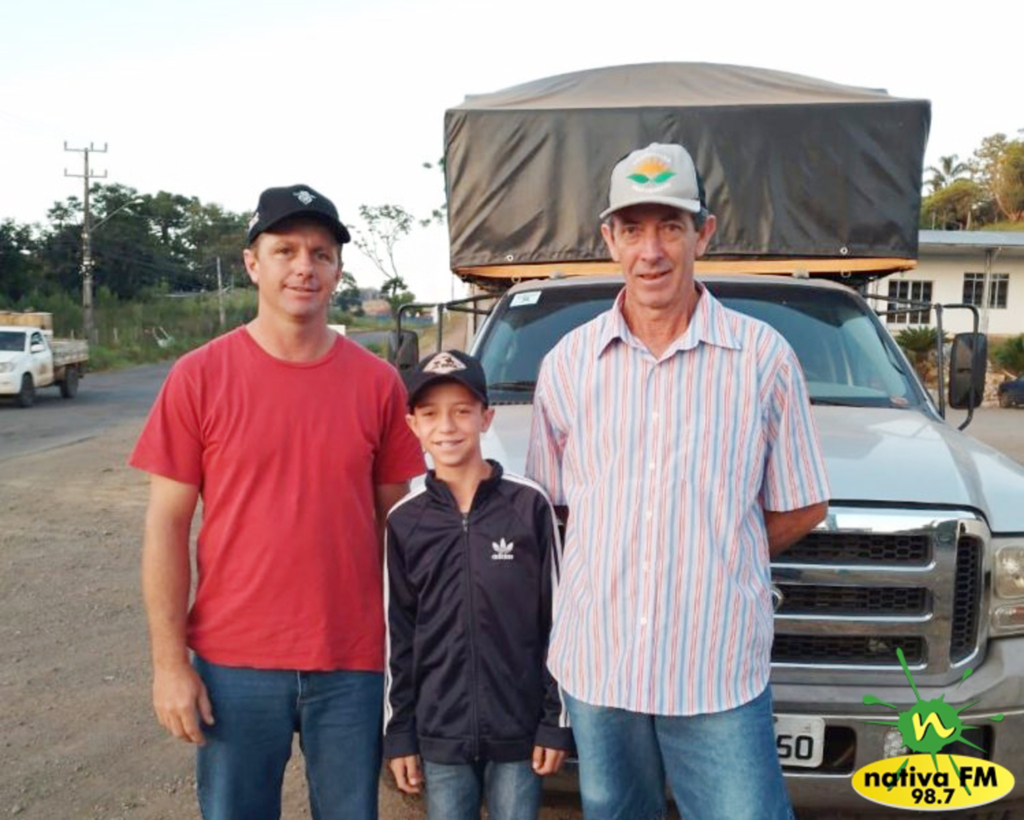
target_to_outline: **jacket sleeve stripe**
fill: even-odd
[[[558,594],[562,559],[562,542],[558,527],[558,519],[553,505],[546,491],[538,484],[531,480],[509,472],[505,472],[502,477],[532,489],[541,495],[548,507],[552,530],[551,534],[552,554],[551,570],[552,596],[553,601],[557,599]],[[570,724],[563,688],[558,684],[559,707],[558,726],[562,728],[569,728]]]

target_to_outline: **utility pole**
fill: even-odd
[[[221,333],[224,332],[226,324],[224,302],[224,291],[222,279],[221,259],[218,255],[216,258],[217,281],[218,289],[219,324]]]
[[[83,282],[83,314],[84,336],[91,345],[96,341],[94,332],[92,291],[93,285],[91,246],[89,196],[90,180],[96,178],[105,178],[108,172],[98,174],[89,170],[89,152],[104,153],[108,152],[106,142],[101,150],[90,143],[88,148],[69,148],[66,140],[64,146],[64,151],[82,153],[84,158],[84,174],[71,174],[64,168],[64,176],[84,178],[82,241],[83,246],[81,267]]]

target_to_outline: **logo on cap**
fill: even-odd
[[[459,361],[448,353],[444,352],[438,354],[423,367],[423,372],[427,373],[446,374],[466,369],[466,365]]]
[[[253,215],[249,221],[248,226],[248,230],[251,230],[258,222],[260,218],[259,211],[253,213]]]
[[[655,156],[647,156],[642,159],[634,166],[633,172],[626,177],[636,183],[637,187],[642,186],[646,188],[656,185],[662,185],[672,178],[676,174],[665,161]]]
[[[301,190],[293,194],[300,202],[303,206],[308,206],[316,197],[307,190]]]

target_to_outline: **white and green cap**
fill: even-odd
[[[618,210],[638,204],[660,204],[667,205],[696,214],[707,210],[703,183],[687,150],[682,145],[653,143],[644,148],[633,151],[617,163],[612,172],[609,195],[609,206],[599,217],[605,219]]]

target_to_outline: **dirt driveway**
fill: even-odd
[[[196,819],[191,748],[165,737],[151,716],[144,618],[138,590],[139,537],[146,495],[146,478],[123,465],[140,425],[135,421],[118,423],[95,438],[39,453],[9,457],[0,464],[0,771],[0,816],[51,820]],[[1024,411],[983,410],[971,431],[1024,462]],[[285,818],[308,816],[300,767],[293,759],[286,785]],[[423,818],[417,802],[384,792],[381,816],[388,819]],[[571,803],[545,809],[545,820],[580,817]]]

